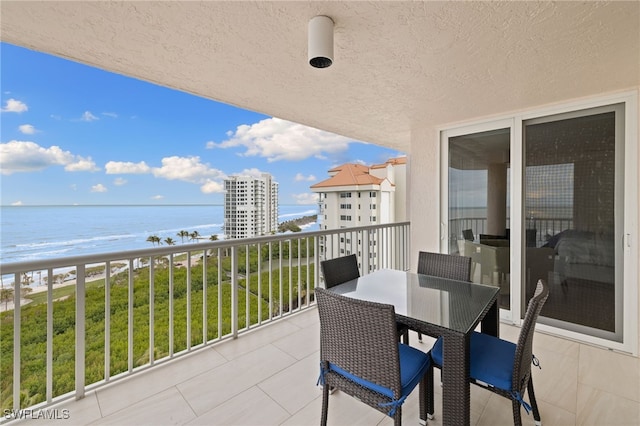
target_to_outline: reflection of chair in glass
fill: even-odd
[[[319,382],[323,385],[322,415],[321,424],[327,425],[329,394],[329,388],[340,390],[393,418],[395,425],[401,425],[402,405],[406,397],[420,384],[420,418],[426,420],[427,402],[427,385],[434,380],[426,375],[433,372],[429,354],[401,343],[397,342],[395,311],[393,305],[383,304],[349,298],[321,288],[316,288],[316,296],[320,321],[320,357],[321,369]]]
[[[505,293],[502,294],[509,294],[508,284],[506,278],[510,270],[510,247],[499,247],[483,244],[480,245],[480,250],[482,273],[482,278],[481,282],[484,284],[489,284],[502,287],[503,284],[506,284]]]
[[[471,258],[471,281],[481,283],[481,268],[477,268],[481,265],[481,260],[480,245],[472,242],[473,241],[464,241],[464,255]],[[476,269],[479,273],[479,276],[476,280]]]
[[[351,255],[345,256],[323,261],[321,263],[321,267],[325,283],[325,288],[329,289],[330,288],[337,285],[360,277],[356,254]],[[409,344],[409,331],[408,327],[399,323],[397,325],[397,330],[399,335],[405,344]]]
[[[473,332],[470,339],[469,370],[470,381],[512,401],[512,407],[515,425],[521,425],[520,406],[524,406],[527,413],[532,409],[536,426],[541,424],[539,411],[535,397],[531,374],[531,363],[537,361],[531,352],[536,320],[549,294],[548,286],[544,280],[539,280],[535,293],[527,308],[517,344],[512,343],[483,333]],[[432,366],[442,369],[443,357],[443,346],[441,337],[436,342],[431,352],[433,361]],[[531,406],[524,401],[525,388],[528,392]],[[433,401],[429,400],[429,407],[433,407]],[[429,392],[429,398],[433,398],[433,392]],[[452,368],[464,368],[456,365]],[[431,381],[433,377],[431,373],[429,377]],[[433,380],[429,385],[433,387]]]
[[[549,283],[551,282],[549,275],[554,270],[555,253],[553,248],[545,247],[537,248],[527,247],[525,264],[526,268],[526,297],[529,298],[533,293],[535,289],[535,283],[540,279],[542,279]]]
[[[471,282],[471,257],[420,251],[419,254],[417,273],[462,281]],[[418,332],[418,340],[422,343],[422,335]]]

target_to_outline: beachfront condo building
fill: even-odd
[[[319,209],[318,218],[320,229],[338,229],[407,221],[406,204],[407,183],[406,178],[407,157],[392,158],[382,164],[368,166],[351,163],[340,165],[329,170],[329,178],[311,186],[311,190],[318,194]],[[370,254],[365,266],[360,262],[361,267],[371,270],[377,269],[377,251],[373,248],[380,244],[390,244],[385,237],[372,230],[358,236],[348,234],[335,238],[325,238],[321,243],[320,248],[324,257],[331,258],[356,253],[361,261],[362,246],[367,245],[372,249],[364,251]]]
[[[278,183],[274,181],[270,174],[264,173],[258,177],[245,175],[231,176],[224,181],[225,188],[224,217],[224,235],[225,239],[247,238],[272,234],[277,232],[278,220]]]

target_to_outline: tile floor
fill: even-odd
[[[195,353],[88,393],[83,400],[65,402],[51,408],[69,410],[69,419],[54,421],[60,425],[319,425],[321,406],[321,389],[315,385],[318,374],[319,324],[316,309],[311,309],[234,339],[200,350]],[[537,333],[534,342],[535,353],[541,364],[542,370],[534,369],[534,383],[544,425],[640,425],[640,359],[543,334]],[[391,425],[393,421],[377,411],[340,392],[331,395],[329,407],[329,425]],[[471,418],[474,425],[513,425],[510,401],[472,385]],[[417,389],[403,405],[404,424],[418,424]],[[501,324],[501,337],[514,341],[520,329]],[[441,389],[436,385],[436,418],[428,423],[440,426]],[[410,337],[413,345],[424,350],[429,350],[433,341],[427,338],[420,345],[415,334]],[[524,425],[534,425],[533,418],[522,411]],[[43,424],[39,419],[23,423]]]

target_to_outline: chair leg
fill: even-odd
[[[401,426],[402,424],[402,420],[401,422],[402,416],[402,410],[401,406],[398,406],[394,415],[394,426]]]
[[[426,387],[426,391],[427,393],[426,398],[427,404],[426,409],[427,413],[427,418],[431,420],[434,418],[434,367],[432,362],[427,372],[427,381],[428,383]]]
[[[321,416],[321,426],[326,426],[327,424],[328,412],[329,392],[330,386],[325,383],[323,387],[322,413]]]
[[[522,426],[521,413],[521,406],[520,402],[512,398],[511,403],[512,401],[512,406],[514,422],[514,426]]]
[[[402,335],[402,343],[406,344],[404,345],[409,345],[409,331],[407,330],[405,330]]]
[[[422,335],[419,331],[418,333],[418,339],[419,343],[420,343],[424,342],[422,340]]]
[[[530,376],[528,383],[528,388],[527,386],[530,401],[533,413],[534,421],[536,426],[541,426],[541,418],[538,407],[535,397],[532,379]]]

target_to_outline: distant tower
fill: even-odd
[[[310,187],[313,192],[318,193],[319,210],[318,221],[321,230],[348,228],[383,224],[406,221],[407,157],[392,158],[384,163],[370,166],[348,163],[333,168],[328,172],[331,177]],[[377,246],[389,248],[395,243],[373,231],[364,231],[360,235],[351,233],[343,235],[337,240],[322,235],[319,240],[321,259],[353,254],[357,255],[361,269],[371,271],[378,269]],[[362,253],[369,253],[370,259],[362,259]]]
[[[231,176],[224,181],[225,188],[224,219],[224,235],[226,239],[246,238],[267,235],[277,232],[278,222],[278,183],[273,180],[271,174],[263,173],[260,177],[246,176]]]

